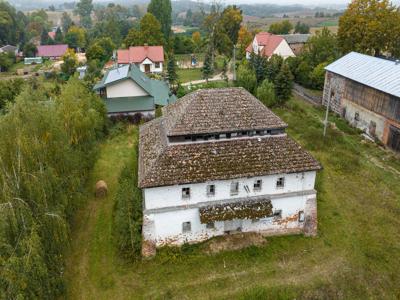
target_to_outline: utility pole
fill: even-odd
[[[329,86],[328,103],[327,104],[326,113],[324,123],[324,130],[323,134],[324,138],[326,136],[326,132],[328,123],[328,117],[330,104],[331,98],[331,81],[328,82],[330,83]]]
[[[233,50],[233,81],[236,81],[236,45],[234,45]]]

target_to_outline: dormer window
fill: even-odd
[[[190,197],[190,188],[188,187],[184,187],[186,188],[182,188],[182,199],[189,199]]]

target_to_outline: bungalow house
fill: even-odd
[[[295,56],[292,50],[284,38],[280,36],[272,34],[268,32],[259,32],[254,38],[252,42],[246,49],[246,58],[250,59],[252,53],[259,55],[264,56],[268,58],[275,54],[282,56],[284,59]]]
[[[321,169],[320,164],[285,132],[287,125],[255,97],[242,88],[201,89],[186,95],[174,103],[163,108],[163,116],[140,126],[138,183],[143,192],[143,238],[142,251],[143,255],[153,255],[156,247],[171,244],[178,245],[203,241],[212,237],[237,232],[257,232],[268,235],[276,235],[292,233],[302,233],[315,236],[317,227],[317,212],[316,191],[314,187],[317,170]]]
[[[351,52],[327,66],[326,68],[325,82],[323,96],[323,105],[328,106],[333,111],[339,114],[354,126],[363,130],[366,134],[375,139],[376,138],[389,147],[396,151],[400,151],[400,63],[393,61],[366,55],[354,52]]]
[[[37,51],[37,56],[45,58],[54,59],[59,59],[64,55],[68,48],[68,45],[64,44],[60,44],[58,45],[41,45],[37,47],[38,53]]]
[[[149,46],[145,45],[143,46],[139,46],[129,47],[129,49],[119,49],[117,52],[117,61],[119,65],[134,64],[139,67],[142,72],[149,73],[160,73],[163,71],[164,57],[164,51],[162,46]]]
[[[151,79],[146,76],[135,64],[127,65],[108,70],[101,81],[95,85],[94,90],[104,99],[107,109],[109,115],[128,114],[141,113],[147,116],[154,116],[155,112],[156,106],[164,106],[174,102],[177,98],[170,91],[168,85],[163,81]]]
[[[304,47],[311,35],[312,34],[288,34],[286,35],[281,35],[279,36],[283,37],[290,47],[295,55],[299,55],[302,51]]]

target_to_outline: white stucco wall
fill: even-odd
[[[270,217],[254,222],[245,219],[238,221],[243,232],[254,231],[273,234],[280,234],[294,231],[299,232],[303,230],[304,222],[299,222],[298,217],[299,211],[304,211],[306,215],[313,213],[307,211],[306,202],[316,198],[314,187],[316,171],[302,173],[273,175],[248,178],[243,178],[235,180],[223,180],[204,183],[148,188],[143,190],[144,200],[144,216],[143,235],[145,240],[153,242],[158,246],[169,244],[178,244],[205,240],[211,237],[224,234],[227,228],[225,222],[215,222],[215,228],[211,229],[206,228],[206,224],[200,223],[199,207],[207,206],[209,202],[214,204],[232,201],[239,198],[265,196],[270,199],[274,210],[282,210],[282,217],[278,219]],[[239,181],[239,193],[235,195],[230,195],[231,182]],[[182,191],[183,187],[190,187],[190,199],[182,199]],[[215,196],[207,196],[207,187],[210,183],[215,185]],[[276,182],[279,177],[285,177],[285,188],[276,188]],[[254,191],[253,186],[257,179],[262,179],[262,187],[260,191]],[[182,232],[183,222],[191,222],[191,232]],[[249,187],[249,193],[244,189],[245,184]]]
[[[131,79],[127,79],[114,84],[110,85],[106,87],[107,91],[107,98],[133,97],[134,96],[146,96],[149,94]]]
[[[201,202],[222,200],[265,195],[273,195],[301,191],[310,190],[314,188],[316,171],[311,172],[273,175],[248,178],[243,178],[232,180],[223,180],[192,184],[149,188],[144,189],[145,209],[150,209],[167,207],[194,204]],[[239,193],[236,195],[230,195],[231,182],[239,182]],[[182,188],[189,187],[191,194],[189,199],[182,199]],[[207,196],[207,186],[211,184],[215,184],[215,196]],[[258,179],[262,179],[262,187],[261,191],[254,191],[253,187],[254,183]],[[284,188],[276,188],[276,182],[279,177],[285,177],[285,184]],[[251,193],[247,193],[244,187],[246,184],[249,188]]]
[[[285,59],[289,57],[294,57],[295,55],[290,47],[286,41],[287,40],[282,40],[278,47],[277,47],[273,53],[281,56]]]
[[[145,72],[145,64],[149,64],[150,66],[150,72],[153,73],[161,73],[163,70],[163,65],[162,61],[157,69],[156,67],[156,64],[149,59],[147,57],[139,66],[141,71],[144,72]]]
[[[216,228],[210,229],[200,222],[199,208],[191,208],[189,209],[149,214],[145,216],[146,223],[151,223],[151,230],[146,231],[144,234],[146,240],[154,242],[158,246],[169,244],[179,245],[188,242],[198,242],[217,236],[225,234],[226,227],[226,223],[223,221],[213,223]],[[298,218],[299,211],[304,211],[306,214],[306,200],[315,198],[315,194],[306,196],[284,197],[272,200],[273,211],[282,210],[282,217],[278,219],[273,217],[268,217],[254,221],[247,219],[242,220],[237,223],[240,227],[242,232],[258,232],[268,234],[282,234],[294,232],[301,232],[304,226],[304,222],[300,222]],[[182,224],[185,222],[191,222],[191,232],[182,232]]]
[[[369,131],[371,121],[375,122],[376,126],[375,134],[378,139],[382,141],[384,132],[385,124],[386,119],[384,117],[377,114],[355,103],[342,98],[342,106],[346,111],[345,118],[354,126],[362,130],[368,134],[371,135]],[[359,121],[355,121],[355,115],[357,112],[359,115]]]

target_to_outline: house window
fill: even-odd
[[[160,62],[155,62],[155,68],[160,68]]]
[[[262,180],[256,180],[254,183],[254,188],[253,186],[254,191],[261,191],[262,184]]]
[[[210,222],[206,224],[206,228],[209,229],[214,229],[215,227],[215,223],[214,222]]]
[[[305,219],[304,215],[304,211],[299,211],[298,216],[298,221],[300,222],[304,222],[304,217]]]
[[[277,179],[276,186],[278,188],[284,188],[285,180],[285,178],[283,177],[281,177]]]
[[[182,231],[183,233],[188,232],[192,231],[191,230],[191,222],[183,222],[182,225]]]
[[[207,188],[207,196],[214,196],[215,194],[215,185],[208,185]]]
[[[273,213],[273,217],[279,219],[283,218],[282,217],[282,210],[275,210]]]
[[[186,187],[184,188],[182,188],[182,197],[183,199],[187,199],[190,198],[190,188]]]
[[[230,194],[233,195],[237,195],[239,191],[239,182],[232,182],[231,185],[230,190]]]

